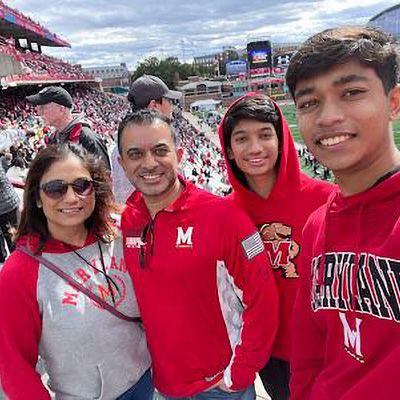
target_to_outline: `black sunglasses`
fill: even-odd
[[[84,178],[79,178],[71,183],[67,183],[61,180],[56,180],[50,181],[41,185],[40,188],[49,198],[55,199],[59,199],[64,196],[67,192],[70,185],[74,191],[77,195],[85,197],[89,195],[93,192],[94,188],[94,181]]]

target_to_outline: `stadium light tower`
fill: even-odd
[[[185,43],[183,39],[180,41],[182,53],[182,60],[184,64],[186,61],[185,45]]]

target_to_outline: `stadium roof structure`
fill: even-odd
[[[375,16],[370,19],[369,22],[372,22],[379,18],[385,14],[389,13],[395,10],[400,8],[400,2],[399,4],[392,6],[384,10]]]
[[[368,26],[379,27],[384,31],[388,33],[393,35],[398,41],[400,37],[400,4],[396,5],[388,8],[371,18],[367,24]]]
[[[61,47],[72,47],[69,43],[55,34],[50,32],[49,30],[18,11],[13,9],[6,5],[0,0],[0,35],[6,38],[25,38],[44,46]]]

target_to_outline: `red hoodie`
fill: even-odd
[[[233,188],[233,193],[230,197],[248,214],[259,229],[267,250],[271,264],[274,269],[279,296],[280,309],[279,316],[279,327],[272,354],[276,358],[289,361],[291,352],[291,327],[292,311],[296,295],[298,280],[298,264],[302,251],[301,234],[306,221],[311,213],[326,202],[333,185],[320,181],[313,180],[300,171],[296,148],[288,126],[284,117],[281,112],[282,130],[282,136],[280,164],[275,184],[267,199],[263,198],[249,188],[242,185],[232,171],[224,144],[223,133],[224,118],[220,126],[219,134],[228,170],[228,176]]]
[[[304,246],[301,267],[302,275],[294,316],[294,328],[296,332],[292,362],[292,378],[291,387],[293,400],[342,400],[399,399],[400,333],[400,206],[400,173],[396,173],[378,185],[364,192],[345,198],[339,192],[332,195],[331,200],[311,216],[304,230],[303,240]]]

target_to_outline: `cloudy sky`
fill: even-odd
[[[195,56],[208,54],[221,50],[223,46],[244,45],[250,39],[270,37],[273,43],[292,42],[300,42],[322,29],[343,24],[364,24],[373,16],[391,6],[398,4],[400,0],[199,0],[45,0],[4,0],[12,7],[20,10],[64,38],[72,45],[72,49],[44,49],[44,51],[72,62],[78,62],[85,66],[111,65],[126,62],[132,70],[138,62],[151,55],[162,57],[174,56],[189,61]]]

